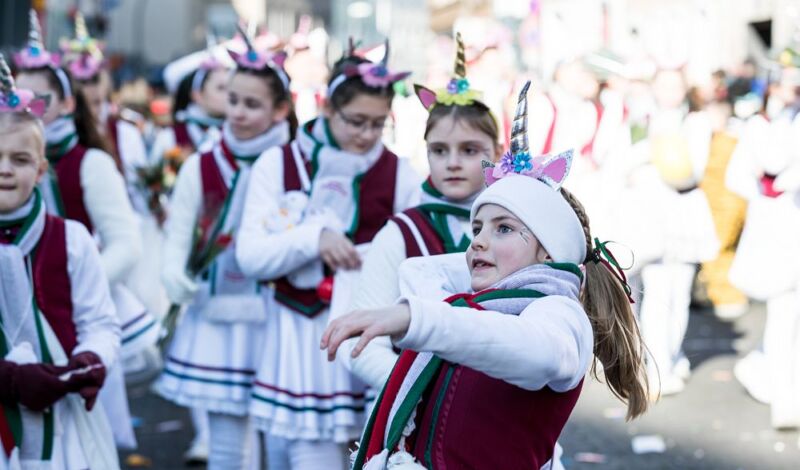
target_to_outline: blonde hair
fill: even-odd
[[[45,159],[45,139],[44,126],[39,118],[27,111],[12,112],[0,113],[0,135],[5,134],[9,134],[22,131],[26,128],[32,128],[34,131],[34,135],[36,142],[36,150],[39,157]]]
[[[602,364],[606,383],[616,397],[627,403],[627,421],[644,413],[648,406],[648,382],[644,362],[644,352],[645,348],[634,313],[625,290],[619,279],[608,269],[594,258],[589,220],[584,208],[574,195],[562,188],[562,195],[576,213],[584,231],[587,257],[584,262],[586,269],[586,283],[581,295],[581,301],[589,319],[594,333],[594,354]],[[595,361],[592,367],[592,375],[598,380],[598,374]]]

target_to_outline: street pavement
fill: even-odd
[[[755,304],[746,315],[732,323],[720,322],[709,311],[693,310],[684,349],[692,364],[692,376],[682,394],[663,398],[651,408],[645,416],[630,423],[624,421],[624,407],[603,384],[587,377],[580,400],[560,440],[564,450],[562,461],[568,470],[599,469],[800,469],[800,432],[774,432],[769,423],[769,407],[752,400],[732,375],[735,360],[759,344],[765,316],[763,305]],[[188,413],[152,394],[146,382],[129,386],[129,397],[139,445],[132,458],[155,469],[183,469],[182,455],[193,437]],[[636,438],[654,452],[635,453],[631,441]],[[123,452],[121,462],[131,458],[131,452]],[[124,464],[122,468],[137,468]]]

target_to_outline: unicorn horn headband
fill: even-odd
[[[553,156],[547,155],[532,157],[529,152],[529,146],[527,133],[528,119],[527,93],[531,82],[527,81],[520,92],[515,112],[510,139],[510,149],[501,157],[499,165],[488,162],[483,162],[486,184],[490,186],[502,178],[515,174],[535,178],[555,190],[559,191],[569,172],[573,158],[573,148]]]
[[[246,46],[246,50],[243,54],[228,48],[228,52],[238,67],[248,70],[258,71],[262,71],[269,68],[275,71],[284,87],[285,90],[289,91],[289,78],[283,67],[286,57],[286,53],[271,54],[267,52],[260,52],[254,47],[253,42],[249,33],[243,29],[241,25],[236,26]]]
[[[412,73],[410,72],[393,72],[388,69],[388,62],[390,51],[388,38],[384,43],[384,55],[379,63],[370,62],[366,62],[358,64],[352,64],[345,66],[342,73],[337,76],[330,82],[327,94],[329,98],[333,95],[337,88],[348,79],[356,77],[360,78],[365,85],[372,88],[386,88],[397,82],[406,78]],[[355,57],[355,46],[352,37],[348,40],[348,55],[345,57]]]
[[[36,11],[32,8],[29,12],[29,31],[28,42],[25,48],[14,55],[14,59],[17,65],[23,69],[31,69],[52,66],[57,68],[60,64],[60,56],[56,54],[52,54],[46,50],[42,41],[42,35],[41,28]]]
[[[61,46],[62,50],[66,53],[78,54],[78,57],[68,61],[67,68],[75,79],[82,81],[91,80],[99,74],[103,67],[103,56],[98,42],[90,36],[85,20],[82,14],[78,12],[75,17],[75,38],[72,40],[63,40]]]
[[[447,106],[452,105],[467,106],[479,101],[481,98],[481,93],[470,88],[470,84],[466,77],[465,50],[465,46],[460,33],[457,33],[455,41],[456,45],[456,53],[454,69],[454,73],[446,88],[433,91],[421,85],[414,84],[416,94],[425,108],[430,111],[437,104],[441,104]]]
[[[49,96],[41,96],[36,94],[29,90],[21,89],[17,89],[12,75],[4,56],[0,52],[0,112],[28,112],[40,118],[44,114],[49,103]]]

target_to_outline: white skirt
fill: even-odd
[[[115,305],[121,328],[121,355],[123,360],[129,358],[154,345],[158,339],[159,325],[155,318],[131,291],[124,285],[120,283],[111,285],[111,296]]]
[[[257,428],[271,435],[289,439],[320,440],[344,443],[359,437],[365,422],[366,395],[367,387],[352,375],[337,361],[329,362],[325,351],[320,350],[319,343],[328,322],[328,309],[313,318],[308,318],[284,306],[271,301],[267,311],[267,338],[265,351],[254,388],[250,410]]]
[[[265,322],[232,322],[210,321],[202,315],[202,304],[193,304],[186,311],[180,321],[166,357],[164,370],[153,386],[154,390],[163,397],[181,406],[204,409],[213,412],[243,416],[248,413],[251,391],[257,368],[265,347]]]

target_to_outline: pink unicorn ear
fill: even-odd
[[[547,157],[541,168],[541,172],[539,178],[541,180],[556,190],[560,189],[570,170],[573,158],[574,149],[571,149],[551,157]]]
[[[275,54],[271,57],[272,62],[276,65],[281,68],[284,68],[284,65],[287,58],[287,53],[283,51],[282,51]]]
[[[428,88],[418,84],[414,84],[414,89],[417,96],[424,108],[429,111],[436,103],[436,93]]]
[[[227,49],[227,51],[229,55],[233,60],[234,62],[238,64],[241,57],[241,54],[233,50],[229,49]]]
[[[28,107],[31,113],[36,116],[40,118],[44,115],[49,105],[50,101],[50,95],[36,95],[33,100],[29,103]]]

